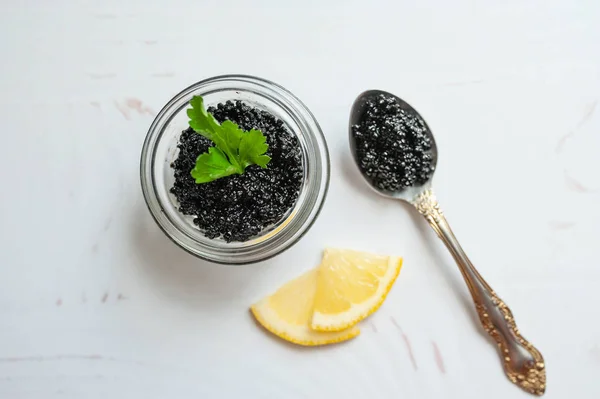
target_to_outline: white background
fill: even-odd
[[[599,243],[600,155],[600,3],[596,1],[328,1],[15,1],[0,1],[0,399],[75,398],[528,398],[504,377],[495,348],[483,334],[457,267],[425,222],[405,205],[374,196],[362,181],[348,158],[347,121],[351,101],[364,89],[380,88],[397,94],[420,110],[434,132],[441,152],[434,183],[440,201],[456,233],[475,265],[511,308],[524,335],[541,350],[548,365],[548,398],[600,398]],[[141,194],[137,168],[142,142],[155,113],[176,93],[197,80],[225,73],[254,74],[285,86],[305,102],[319,120],[329,143],[333,168],[329,195],[320,218],[306,237],[287,252],[265,263],[243,267],[222,267],[199,261],[172,244],[151,220]],[[405,267],[384,306],[362,326],[363,334],[347,344],[317,349],[296,348],[271,337],[256,326],[247,311],[249,305],[318,262],[322,248],[329,245],[404,255]]]

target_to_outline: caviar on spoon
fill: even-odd
[[[484,280],[469,260],[453,233],[441,210],[431,187],[431,182],[437,161],[437,149],[433,135],[426,123],[416,110],[403,100],[387,92],[371,89],[358,96],[351,109],[349,130],[351,151],[362,175],[373,189],[384,196],[410,203],[423,215],[447,247],[456,261],[469,289],[483,328],[497,342],[505,372],[510,380],[528,392],[540,396],[544,394],[546,385],[545,363],[541,353],[519,333],[511,311]]]

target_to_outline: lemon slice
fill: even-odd
[[[353,326],[374,312],[380,307],[391,288],[399,273],[402,265],[402,258],[377,255],[352,250],[332,249],[326,249],[321,264],[318,268],[318,278],[311,324],[313,330],[330,332],[344,330]]]
[[[336,332],[320,332],[314,331],[309,327],[312,316],[314,298],[316,290],[318,271],[313,269],[284,285],[272,295],[264,298],[251,307],[251,312],[262,326],[275,335],[287,341],[300,345],[311,346],[322,345],[345,341],[357,336],[360,332],[358,328],[354,327],[347,330]]]

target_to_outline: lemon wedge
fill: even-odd
[[[275,335],[285,340],[299,345],[312,346],[330,344],[345,341],[357,336],[361,332],[357,327],[333,332],[323,332],[313,331],[310,326],[313,313],[313,306],[315,294],[317,287],[318,269],[313,269],[284,285],[272,295],[264,298],[251,307],[251,312],[259,323],[266,329]]]
[[[338,249],[326,249],[321,263],[318,269],[317,283],[311,323],[311,328],[316,331],[327,332],[335,332],[345,330],[354,326],[359,322],[374,312],[380,307],[400,272],[403,259],[399,257],[385,256],[350,250]]]

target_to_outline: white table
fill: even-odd
[[[372,195],[350,162],[347,140],[347,118],[352,100],[364,89],[381,88],[398,94],[422,112],[435,134],[441,153],[435,180],[438,197],[456,233],[479,270],[511,308],[523,333],[544,353],[548,372],[548,398],[600,398],[600,294],[600,177],[600,3],[596,1],[432,1],[348,2],[234,1],[5,1],[0,6],[0,181],[0,398],[291,398],[529,398],[504,377],[496,351],[481,329],[457,267],[425,222],[407,207]],[[138,173],[140,147],[155,113],[175,93],[197,80],[224,73],[254,74],[280,83],[301,98],[318,118],[329,144],[333,169],[329,195],[322,214],[308,235],[289,251],[263,264],[237,268],[211,265],[190,256],[169,241],[150,218],[141,194]],[[322,248],[329,245],[404,255],[406,265],[384,306],[362,326],[362,336],[346,344],[318,349],[303,349],[282,343],[257,327],[247,311],[250,304],[318,262]]]

